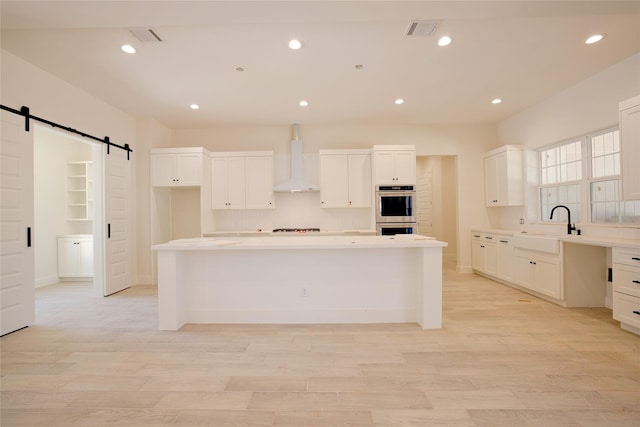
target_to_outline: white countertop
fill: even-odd
[[[470,231],[477,233],[486,233],[511,236],[520,235],[542,236],[556,238],[562,242],[607,247],[620,247],[636,249],[640,249],[640,239],[627,239],[618,237],[581,235],[573,234],[558,235],[539,233],[531,233],[509,230],[487,229],[473,229]]]
[[[365,230],[355,229],[353,230],[322,230],[318,232],[291,232],[287,233],[283,232],[275,232],[268,230],[236,231],[212,231],[203,233],[203,237],[258,237],[262,236],[266,237],[275,236],[353,236],[365,236],[370,235],[372,236],[377,234],[376,230]]]
[[[242,250],[273,249],[346,249],[375,248],[408,248],[431,247],[445,247],[448,243],[439,241],[434,238],[420,235],[372,236],[354,236],[342,235],[330,236],[315,235],[278,236],[221,238],[211,237],[175,240],[164,244],[154,245],[152,249],[158,251],[163,251]]]

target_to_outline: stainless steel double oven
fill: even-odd
[[[378,235],[412,234],[417,233],[416,220],[416,196],[415,187],[411,185],[400,185],[382,186],[376,186],[376,194],[375,198],[376,210],[376,226]]]

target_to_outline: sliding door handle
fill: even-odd
[[[32,236],[31,227],[27,227],[27,247],[31,247],[32,245]]]
[[[111,223],[107,224],[107,238],[110,239],[111,235],[111,224],[109,224]]]

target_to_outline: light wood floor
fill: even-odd
[[[422,330],[415,324],[343,325],[187,325],[178,332],[157,332],[155,287],[136,287],[107,298],[94,298],[88,285],[65,283],[38,290],[36,325],[1,338],[1,426],[294,426],[578,426],[591,427],[640,426],[640,337],[621,330],[608,309],[564,309],[489,280],[446,270],[444,286],[444,327],[440,330]]]

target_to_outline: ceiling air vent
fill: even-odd
[[[129,30],[136,38],[142,42],[162,42],[163,40],[155,29],[151,28],[134,28]]]
[[[414,20],[410,22],[410,23],[405,36],[421,37],[430,36],[437,28],[440,22],[436,20]]]

